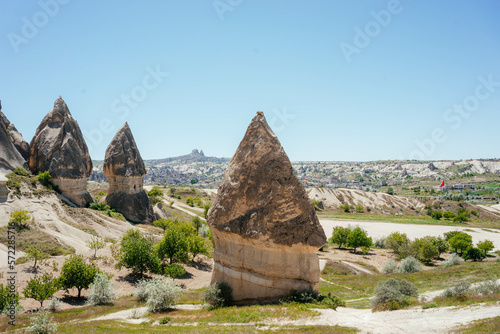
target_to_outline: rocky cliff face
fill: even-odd
[[[0,171],[6,173],[15,168],[20,166],[21,167],[27,168],[27,161],[29,154],[29,148],[27,143],[14,126],[1,111],[1,103],[0,105]]]
[[[62,194],[76,204],[81,206],[85,206],[93,200],[87,189],[87,179],[90,175],[92,171],[92,163],[87,146],[77,122],[72,116],[66,104],[60,96],[54,103],[54,108],[44,117],[35,134],[30,144],[30,152],[29,167],[34,174],[40,172],[49,171],[52,177],[52,182],[60,188]]]
[[[118,131],[106,150],[103,171],[109,183],[109,190],[106,199],[106,203],[124,215],[130,221],[144,223],[151,223],[154,219],[154,212],[149,198],[143,188],[143,181],[146,170],[144,163],[138,149],[131,131],[126,122]]]
[[[227,282],[233,288],[233,299],[238,302],[252,302],[262,300],[273,300],[287,295],[291,289],[310,289],[317,290],[320,275],[318,258],[316,252],[326,241],[326,237],[307,194],[295,175],[290,162],[279,141],[268,125],[262,112],[258,112],[250,124],[244,137],[231,160],[218,190],[218,194],[209,212],[207,221],[212,231],[215,245],[214,254],[214,267],[212,282]]]

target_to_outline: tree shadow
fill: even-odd
[[[140,275],[136,275],[132,273],[128,273],[127,275],[123,276],[119,276],[117,277],[117,281],[122,282],[126,282],[132,285],[133,285],[138,281],[142,279],[147,279],[151,278],[151,277],[145,274],[141,277]]]
[[[190,279],[194,276],[192,274],[186,271],[182,276],[179,276],[174,279]]]
[[[192,261],[190,265],[192,267],[198,270],[210,272],[208,271],[212,271],[212,265],[204,262],[200,262]]]
[[[63,298],[59,299],[63,302],[73,306],[85,306],[87,299],[86,297],[82,297],[78,298],[78,297],[65,294]]]

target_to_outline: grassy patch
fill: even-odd
[[[336,284],[331,284],[320,281],[320,293],[325,294],[330,293],[344,300],[358,299],[371,297],[378,282],[392,277],[400,279],[403,278],[412,283],[417,287],[419,293],[430,291],[445,289],[464,281],[471,283],[485,281],[491,278],[500,276],[500,262],[467,262],[460,265],[447,268],[439,268],[413,273],[381,274],[370,275],[370,279],[363,275],[341,275],[333,273],[323,273],[321,278]],[[348,306],[354,307],[355,306],[364,308],[369,306],[369,300],[364,300],[353,303],[349,301]]]
[[[200,289],[184,291],[180,297],[178,304],[203,304],[203,296],[205,289],[206,288],[202,288]]]
[[[466,325],[454,328],[451,333],[473,334],[480,333],[500,333],[500,316],[490,318],[474,321]]]
[[[16,250],[26,250],[31,247],[36,246],[44,253],[46,253],[52,256],[66,255],[75,253],[75,249],[70,246],[61,244],[56,238],[46,233],[42,230],[36,227],[32,227],[24,231],[16,233]],[[8,241],[7,237],[8,233],[7,234],[8,226],[0,227],[0,243],[7,245]]]

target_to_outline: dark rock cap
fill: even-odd
[[[44,117],[35,134],[30,144],[30,155],[29,166],[32,172],[36,174],[41,171],[50,171],[52,178],[68,178],[72,179],[83,178],[87,178],[91,175],[92,169],[92,162],[84,138],[77,122],[72,116],[67,106],[61,96],[54,102],[54,108]]]
[[[326,237],[317,217],[314,208],[301,184],[294,173],[292,166],[278,139],[267,123],[262,111],[259,111],[250,124],[236,152],[230,161],[218,191],[217,196],[208,216],[208,223],[213,227],[224,232],[231,232],[249,238],[267,237],[275,243],[289,246],[300,243],[320,248],[326,241]]]
[[[105,159],[103,167],[103,171],[106,176],[111,175],[122,176],[126,177],[133,176],[142,176],[146,174],[146,168],[129,126],[126,122],[118,131],[107,148],[105,154]]]

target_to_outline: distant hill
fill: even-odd
[[[205,156],[203,150],[198,151],[198,149],[194,149],[190,154],[174,157],[160,159],[144,160],[146,166],[154,166],[165,163],[178,162],[186,162],[184,163],[193,162],[225,162],[229,161],[229,158],[225,158],[209,157]]]

